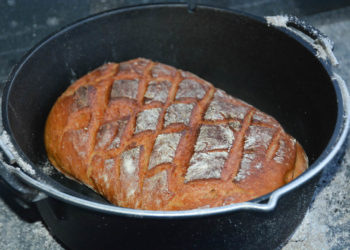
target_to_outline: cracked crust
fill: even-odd
[[[104,196],[111,202],[117,205],[126,207],[153,210],[180,210],[219,206],[250,200],[275,190],[299,176],[308,166],[306,154],[298,142],[284,131],[275,119],[240,100],[232,97],[193,74],[142,58],[119,63],[108,63],[84,76],[73,84],[58,98],[47,119],[45,131],[45,144],[49,160],[59,171],[84,183]]]

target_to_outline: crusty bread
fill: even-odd
[[[106,64],[86,75],[70,86],[59,98],[53,107],[47,120],[45,131],[45,143],[49,159],[56,168],[68,176],[76,178],[103,195],[111,202],[119,206],[152,210],[181,210],[225,205],[250,200],[273,191],[300,175],[308,166],[307,158],[300,144],[283,130],[276,120],[242,101],[234,98],[191,73],[145,59],[140,58],[126,62]]]

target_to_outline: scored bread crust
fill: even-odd
[[[220,206],[250,200],[268,193],[295,179],[309,166],[305,152],[297,141],[286,133],[275,119],[240,100],[232,97],[195,75],[169,66],[141,58],[119,63],[108,63],[82,77],[74,83],[58,98],[47,119],[44,138],[49,160],[59,171],[82,182],[101,194],[114,204],[124,207],[152,210],[181,210]]]

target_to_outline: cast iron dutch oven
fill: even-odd
[[[344,149],[344,143],[349,126],[349,103],[348,92],[343,80],[332,72],[331,63],[336,63],[328,39],[318,31],[292,17],[257,17],[239,12],[205,6],[189,9],[184,3],[140,6],[109,11],[80,21],[63,29],[50,37],[31,50],[12,72],[4,90],[2,100],[2,115],[4,130],[0,143],[7,159],[1,163],[1,176],[9,184],[34,203],[52,234],[67,247],[74,249],[140,248],[145,249],[252,249],[277,248],[287,240],[302,219],[310,203],[321,172],[326,167],[336,163]],[[111,205],[98,195],[84,186],[68,179],[55,171],[49,174],[44,170],[43,163],[47,162],[43,139],[44,124],[49,111],[56,99],[72,81],[106,62],[112,61],[119,62],[137,57],[144,57],[190,71],[211,82],[216,86],[274,116],[286,130],[302,144],[309,157],[310,167],[303,175],[287,185],[265,196],[253,201],[215,208],[168,212],[127,209]]]

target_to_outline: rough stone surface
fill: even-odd
[[[41,221],[37,221],[32,223],[25,221],[13,212],[11,208],[0,198],[0,249],[15,249],[19,250],[36,249],[44,249],[59,250],[63,249],[49,233],[48,231]],[[4,198],[3,197],[0,191],[0,197]]]

